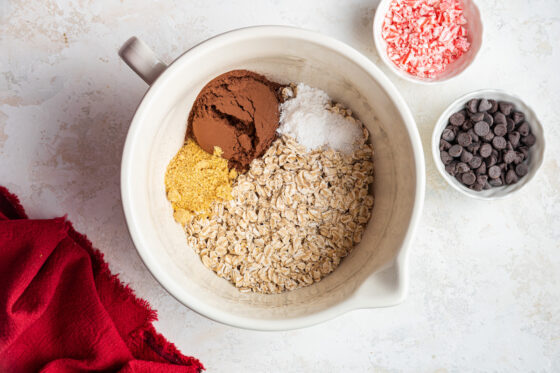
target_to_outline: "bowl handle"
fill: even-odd
[[[144,42],[136,37],[134,36],[125,42],[119,50],[119,55],[128,66],[135,72],[150,86],[167,67]]]
[[[352,309],[359,309],[385,307],[397,305],[405,300],[408,290],[407,278],[397,260],[392,265],[374,274],[367,278],[354,294],[352,298],[351,305]]]

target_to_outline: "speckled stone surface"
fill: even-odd
[[[31,217],[46,218],[67,214],[78,230],[84,232],[105,255],[112,269],[160,312],[156,327],[184,351],[201,359],[210,372],[286,372],[309,371],[332,372],[413,372],[517,371],[560,372],[560,113],[560,0],[478,0],[485,24],[485,42],[476,63],[459,79],[436,86],[416,86],[396,78],[382,65],[375,51],[370,30],[377,0],[326,1],[237,1],[235,8],[230,1],[162,1],[134,0],[20,1],[4,0],[0,2],[0,183],[20,196]],[[148,273],[135,251],[127,231],[120,203],[119,172],[121,153],[129,121],[147,86],[117,57],[117,49],[130,35],[140,36],[168,63],[183,51],[216,34],[239,27],[258,24],[289,24],[316,30],[335,37],[360,50],[385,71],[404,96],[415,115],[425,151],[428,178],[424,212],[411,253],[411,286],[407,301],[395,308],[355,311],[321,325],[297,331],[268,333],[240,330],[215,323],[187,309],[166,293]],[[503,201],[487,202],[468,199],[448,186],[434,168],[429,145],[432,128],[441,111],[459,95],[480,88],[499,88],[520,95],[537,113],[546,130],[548,148],[541,172],[523,191]]]

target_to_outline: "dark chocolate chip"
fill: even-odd
[[[491,103],[486,99],[481,99],[479,104],[478,107],[478,111],[480,112],[484,112],[489,110],[492,109],[492,103]]]
[[[449,141],[453,141],[455,138],[455,134],[453,130],[446,128],[443,132],[441,137],[442,137],[443,140]]]
[[[514,160],[514,164],[520,164],[525,159],[525,155],[524,154],[520,152],[516,152],[516,159]]]
[[[526,158],[528,157],[529,151],[528,147],[526,146],[520,146],[518,149],[524,156]]]
[[[523,163],[520,163],[515,167],[515,171],[518,176],[521,177],[525,176],[528,172],[528,168],[527,164]]]
[[[471,128],[472,128],[474,124],[473,123],[471,120],[466,120],[461,127],[464,131],[466,131]]]
[[[453,159],[453,157],[446,151],[441,151],[440,153],[440,157],[444,165],[446,165],[450,163]]]
[[[518,176],[514,170],[509,170],[508,172],[507,170],[506,178],[505,180],[508,185],[516,183],[519,179]]]
[[[497,111],[498,111],[499,106],[497,101],[492,99],[487,100],[492,104],[492,108],[490,110],[489,108],[489,113],[493,114],[494,113]]]
[[[481,184],[484,185],[488,180],[488,176],[484,175],[478,175],[477,178],[476,182]]]
[[[534,145],[536,141],[536,139],[534,135],[532,134],[528,134],[528,135],[521,138],[521,142],[527,146],[530,147]]]
[[[472,113],[474,114],[470,114],[470,119],[474,122],[482,121],[484,117],[484,113]]]
[[[470,187],[472,190],[477,191],[482,191],[482,190],[484,186],[484,185],[477,182],[471,186]]]
[[[462,132],[458,134],[457,140],[458,144],[464,147],[465,147],[471,144],[472,143],[472,139],[470,135],[468,133]]]
[[[498,178],[501,174],[501,170],[499,166],[493,165],[488,170],[488,174],[490,178],[494,179]]]
[[[500,150],[505,149],[507,144],[505,138],[500,136],[496,136],[492,141],[494,148]]]
[[[490,157],[485,160],[485,161],[487,168],[488,168],[495,165],[497,163],[497,159],[496,156],[492,155]]]
[[[511,132],[515,129],[515,125],[513,120],[509,118],[506,118],[507,125],[506,123],[507,132]]]
[[[507,129],[506,125],[502,124],[501,124],[494,126],[493,131],[496,136],[502,136],[506,135],[507,131]]]
[[[512,131],[514,132],[508,133],[508,139],[514,148],[518,146],[519,145],[520,137],[520,133],[516,131]]]
[[[474,124],[474,132],[479,136],[486,136],[490,131],[490,127],[488,123],[484,121],[480,121]]]
[[[510,141],[507,141],[506,144],[506,149],[509,150],[513,150],[513,146]]]
[[[512,111],[514,107],[513,103],[501,101],[503,102],[499,102],[499,109],[504,115],[509,116]]]
[[[483,121],[487,122],[490,126],[492,126],[494,122],[493,116],[488,113],[484,113],[483,117]]]
[[[492,187],[487,181],[483,187],[483,189],[487,190],[492,188]]]
[[[448,152],[452,157],[459,157],[461,154],[463,150],[462,146],[456,144],[451,147]]]
[[[526,136],[529,134],[530,128],[529,123],[525,121],[521,123],[517,129],[517,130],[521,135],[522,136]]]
[[[481,166],[482,162],[482,158],[477,156],[473,156],[471,160],[468,163],[469,165],[472,169],[476,169]]]
[[[479,168],[476,169],[476,174],[478,175],[482,175],[486,174],[487,170],[486,164],[483,162],[482,162]]]
[[[454,161],[445,166],[446,173],[447,171],[451,176],[455,176],[456,172],[456,167],[457,163]]]
[[[483,136],[483,140],[488,142],[492,141],[492,140],[495,136],[493,132],[491,131],[485,136]]]
[[[484,158],[486,158],[490,156],[492,152],[492,146],[489,144],[483,144],[480,149],[479,152],[480,155]]]
[[[524,121],[525,117],[524,113],[519,111],[514,111],[511,117],[514,122],[515,126],[523,121]]]
[[[471,143],[466,149],[470,152],[474,154],[477,154],[479,150],[480,146],[480,143]]]
[[[516,152],[512,150],[509,150],[504,154],[503,159],[504,157],[504,162],[508,164],[512,163],[517,157]]]
[[[447,150],[451,147],[451,144],[448,142],[442,139],[441,141],[440,139],[439,149],[440,151]]]
[[[500,112],[498,112],[493,115],[494,123],[495,125],[502,124],[507,124],[506,116],[502,113]]]
[[[476,177],[474,173],[472,172],[467,172],[462,175],[462,180],[465,185],[471,185],[475,183],[476,179]]]
[[[471,136],[472,142],[473,143],[479,143],[479,136],[475,133],[473,129],[470,129],[466,132]]]
[[[500,178],[496,178],[494,179],[490,179],[488,182],[490,185],[495,187],[502,186],[503,184]]]
[[[473,154],[470,152],[466,150],[463,150],[463,151],[460,158],[461,161],[467,163],[473,158]]]
[[[460,126],[464,123],[465,119],[465,115],[463,111],[460,111],[455,113],[450,116],[449,121],[453,126]]]
[[[456,168],[457,172],[462,174],[463,173],[467,172],[471,169],[469,167],[466,163],[460,162],[458,162]]]
[[[479,100],[477,99],[471,99],[471,100],[467,102],[466,107],[471,113],[475,113],[477,112],[478,104]]]

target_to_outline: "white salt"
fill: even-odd
[[[352,118],[347,118],[340,114],[330,111],[327,107],[331,100],[325,91],[310,87],[300,82],[297,86],[297,93],[295,98],[285,101],[280,107],[281,112],[278,133],[293,137],[297,142],[306,147],[308,151],[326,146],[338,151],[348,154],[352,153],[360,140],[363,136],[361,124]]]

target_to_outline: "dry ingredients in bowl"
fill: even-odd
[[[462,54],[468,51],[470,44],[467,40],[467,32],[465,26],[467,22],[463,12],[463,5],[461,0],[393,0],[386,15],[382,29],[382,37],[387,43],[387,54],[389,58],[399,69],[416,76],[424,78],[431,78],[444,71],[447,66],[458,59]]]
[[[230,87],[218,98],[229,97],[231,115],[211,115],[223,126],[233,126],[237,132],[251,136],[256,132],[250,127],[256,124],[278,128],[278,135],[261,157],[256,156],[248,166],[248,170],[237,177],[232,186],[231,199],[221,196],[212,200],[210,214],[189,214],[187,219],[178,220],[185,228],[188,243],[199,255],[203,264],[244,292],[279,293],[312,284],[333,271],[360,240],[370,218],[374,200],[371,190],[373,179],[373,147],[367,142],[369,133],[350,111],[338,104],[332,104],[326,92],[301,84],[279,87],[277,93],[281,125],[272,119],[264,122],[254,111],[258,107],[251,103],[256,99],[247,91],[237,91]],[[263,77],[251,73],[251,77],[268,86]],[[270,106],[261,100],[259,107],[270,112]],[[237,79],[245,73],[236,70],[233,75]],[[209,111],[215,110],[210,102],[206,102]],[[213,81],[227,81],[222,75]],[[240,166],[235,160],[231,166]]]

